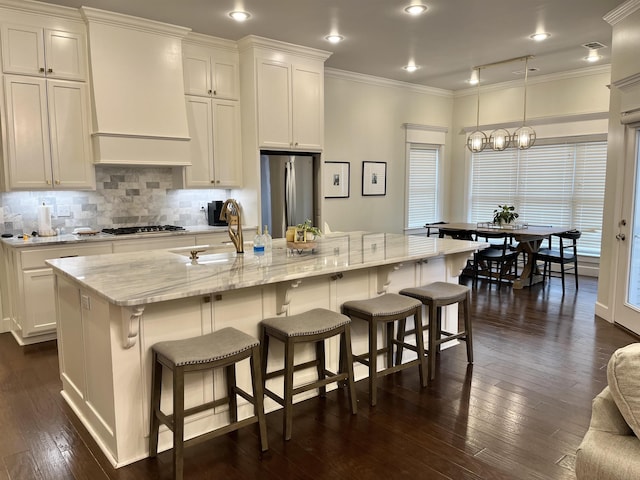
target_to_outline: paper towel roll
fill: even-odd
[[[49,206],[44,204],[38,207],[38,234],[41,236],[48,236],[55,235],[51,227],[51,210]]]

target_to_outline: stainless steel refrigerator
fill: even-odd
[[[316,187],[316,170],[318,163],[316,155],[304,153],[289,154],[267,153],[262,152],[260,160],[261,176],[261,203],[262,225],[267,225],[273,238],[281,238],[285,237],[287,226],[303,223],[306,219],[311,219],[315,224],[315,209],[314,202]]]

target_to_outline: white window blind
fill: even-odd
[[[597,141],[569,144],[545,145],[535,146],[528,150],[483,151],[472,155],[471,204],[470,218],[471,222],[491,221],[494,209],[503,204],[514,205],[520,216],[519,221],[539,225],[567,226],[581,230],[582,236],[578,242],[579,254],[599,256],[603,210],[607,141]]]
[[[408,195],[407,228],[417,228],[422,227],[427,223],[439,220],[438,188],[439,148],[420,145],[411,145],[409,152],[409,173],[407,195]]]

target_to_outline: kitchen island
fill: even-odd
[[[259,322],[266,317],[297,314],[317,306],[339,312],[342,302],[366,298],[439,280],[457,282],[457,277],[472,253],[487,245],[477,242],[382,233],[352,232],[328,235],[319,240],[313,251],[290,250],[283,240],[274,240],[272,251],[259,255],[249,251],[241,255],[224,247],[205,247],[90,256],[47,260],[54,272],[62,395],[95,439],[114,466],[122,466],[148,456],[149,395],[151,357],[150,348],[155,342],[203,335],[230,325],[257,337]],[[213,375],[196,374],[186,382],[185,407],[225,395],[223,380],[217,372]],[[185,439],[229,422],[224,406],[190,417],[185,426]],[[353,324],[353,351],[357,353],[367,350],[366,325]],[[446,309],[443,320],[445,329],[457,330],[457,308],[453,306]],[[248,365],[240,364],[237,375],[239,386],[250,389]],[[161,430],[160,449],[171,447],[170,432]],[[330,358],[336,358],[338,342],[328,342],[327,351]],[[162,398],[170,399],[170,382],[166,377]],[[296,378],[296,383],[315,373],[304,369]],[[250,405],[244,403],[239,417],[251,415]],[[366,377],[366,367],[356,369],[356,379]],[[277,408],[275,403],[266,401],[267,411]],[[275,349],[272,354],[282,357],[281,350]],[[302,357],[313,352],[301,351]]]

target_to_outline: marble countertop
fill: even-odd
[[[426,259],[459,253],[469,253],[487,247],[486,243],[409,235],[382,233],[351,232],[331,234],[322,237],[313,252],[307,251],[300,253],[287,248],[284,239],[274,240],[272,250],[261,255],[254,254],[249,246],[244,254],[237,254],[233,247],[211,246],[194,264],[189,257],[189,248],[103,255],[46,260],[56,273],[71,279],[112,303],[121,306],[133,306],[221,292],[242,288],[281,282],[408,261]]]
[[[8,238],[2,238],[2,242],[7,245],[16,248],[25,248],[41,246],[51,246],[78,243],[85,243],[106,241],[134,240],[139,239],[146,240],[174,236],[216,233],[223,233],[227,232],[228,227],[224,226],[187,226],[185,231],[171,231],[147,233],[123,235],[118,235],[106,234],[101,232],[94,235],[82,235],[69,233],[52,236],[41,237],[39,236],[28,236],[25,240],[21,235]],[[256,227],[243,227],[243,232],[255,231]]]

